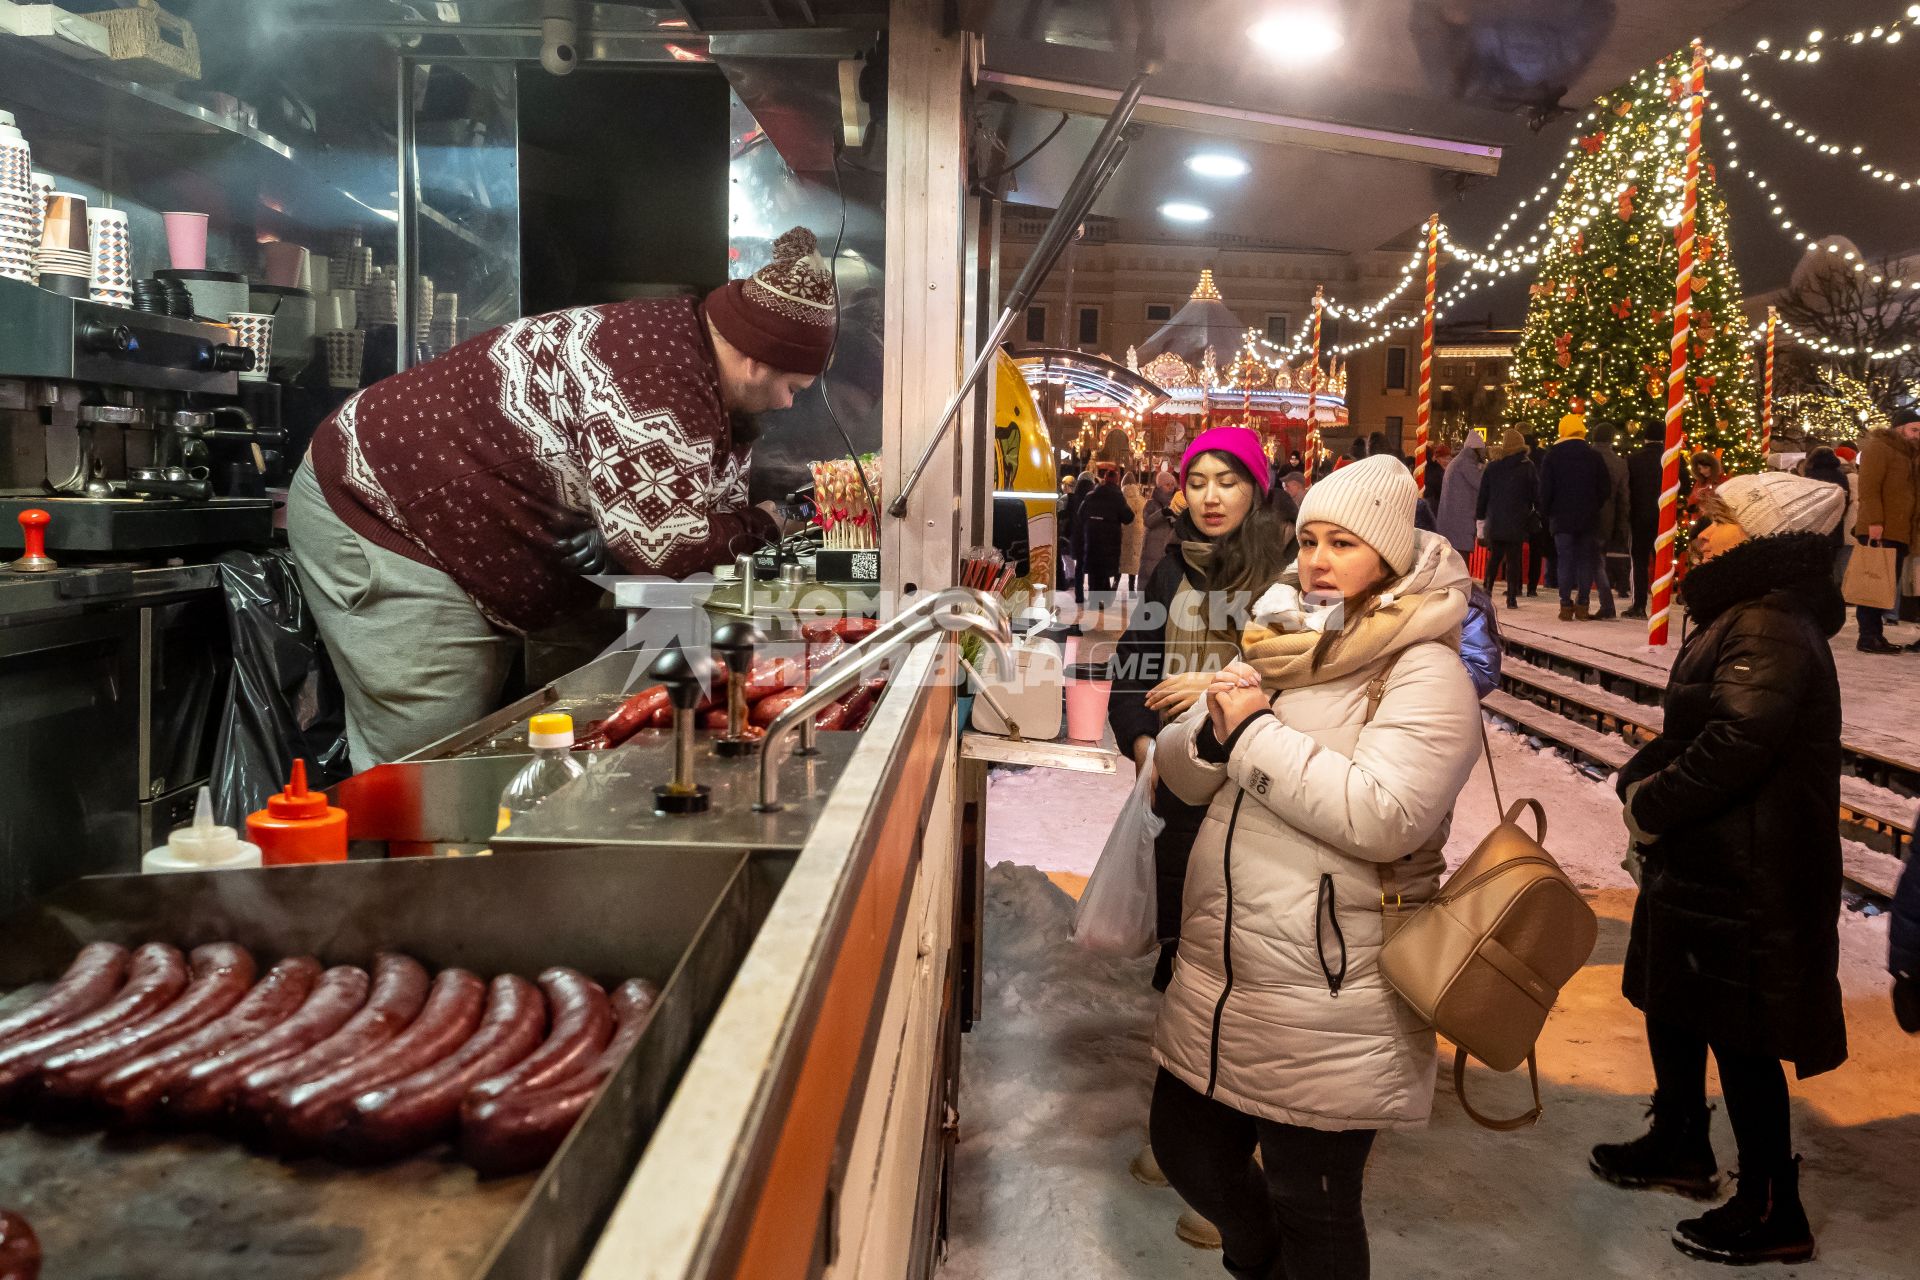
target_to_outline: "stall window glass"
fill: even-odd
[[[1388,438],[1391,447],[1397,452],[1402,448],[1401,442],[1404,428],[1404,417],[1396,415],[1385,417],[1385,433]]]
[[[1288,340],[1289,317],[1280,313],[1270,313],[1265,317],[1264,336],[1268,342],[1277,345],[1285,345]]]
[[[1099,340],[1101,311],[1098,307],[1082,307],[1078,309],[1077,324],[1077,344],[1098,346]]]
[[[1047,323],[1048,317],[1047,308],[1043,305],[1031,305],[1026,309],[1025,338],[1028,343],[1044,344],[1047,339]]]
[[[1387,348],[1386,358],[1385,389],[1391,391],[1406,391],[1408,386],[1409,348],[1402,346],[1396,346]]]
[[[1151,323],[1163,324],[1171,320],[1173,313],[1173,306],[1168,303],[1148,303],[1145,307],[1145,320]]]

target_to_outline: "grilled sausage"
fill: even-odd
[[[34,1232],[24,1218],[10,1211],[0,1210],[0,1280],[39,1280],[42,1257],[41,1248]]]
[[[224,1015],[168,1045],[121,1063],[98,1081],[95,1093],[121,1126],[135,1126],[149,1121],[167,1094],[181,1082],[192,1067],[259,1036],[284,1021],[303,1004],[322,971],[316,959],[304,956],[282,960]]]
[[[484,1099],[517,1090],[537,1090],[560,1082],[588,1066],[605,1049],[613,1033],[614,1015],[605,990],[585,975],[567,967],[553,967],[540,974],[539,983],[545,995],[551,1019],[551,1032],[543,1044],[511,1069],[482,1080],[466,1094],[470,1099]]]
[[[290,1154],[314,1150],[339,1131],[358,1095],[421,1071],[452,1055],[472,1037],[480,1023],[487,996],[487,985],[471,972],[455,968],[437,973],[423,1010],[407,1029],[377,1049],[344,1062],[328,1072],[280,1090],[273,1099],[267,1123],[281,1150]]]
[[[665,686],[654,686],[638,692],[627,699],[614,713],[599,724],[592,734],[576,742],[575,750],[604,750],[618,745],[648,724],[654,712],[661,706],[671,707]]]
[[[40,1085],[50,1095],[69,1103],[90,1098],[98,1082],[123,1063],[161,1049],[193,1033],[227,1013],[245,996],[255,979],[256,963],[245,948],[229,943],[213,943],[195,949],[190,956],[191,982],[178,998],[148,1016],[68,1046],[46,1060],[40,1070]]]
[[[188,984],[187,962],[175,947],[153,942],[140,947],[131,957],[126,983],[113,998],[85,1015],[15,1040],[0,1049],[0,1103],[19,1095],[24,1084],[47,1060],[69,1046],[143,1018],[172,1002]]]
[[[323,1075],[386,1045],[414,1022],[426,1002],[430,980],[425,968],[408,956],[385,952],[376,958],[371,991],[365,1003],[335,1032],[298,1054],[253,1068],[242,1077],[232,1098],[236,1112],[254,1125],[264,1125],[278,1091]]]
[[[886,683],[882,677],[869,681],[842,702],[847,710],[842,724],[836,727],[851,731],[861,729],[871,714],[875,704]]]
[[[491,981],[486,1011],[477,1030],[457,1051],[430,1066],[354,1097],[343,1127],[330,1143],[336,1152],[354,1160],[388,1159],[410,1154],[452,1136],[462,1101],[473,1085],[521,1062],[539,1046],[547,1028],[546,1004],[540,989],[523,977],[502,974]]]
[[[835,620],[833,628],[835,635],[850,643],[866,637],[878,628],[878,619],[866,617],[847,617]]]
[[[745,696],[750,705],[781,691],[798,686],[804,681],[805,663],[790,656],[758,660],[751,669],[745,688]]]
[[[365,970],[343,965],[326,971],[296,1011],[263,1034],[231,1045],[191,1064],[169,1089],[165,1104],[170,1117],[178,1121],[204,1122],[224,1112],[247,1072],[295,1057],[335,1034],[366,1002],[370,980]]]
[[[796,687],[779,691],[757,701],[749,707],[749,720],[752,725],[763,728],[769,726],[778,715],[807,692],[804,688]]]
[[[636,979],[624,983],[612,997],[618,1027],[606,1048],[587,1068],[544,1090],[515,1090],[496,1097],[468,1098],[460,1110],[460,1155],[484,1176],[506,1175],[540,1167],[559,1149],[576,1121],[631,1050],[650,1021],[660,991],[652,983]]]
[[[0,1046],[12,1039],[53,1027],[97,1009],[115,994],[125,977],[130,956],[126,948],[110,942],[94,942],[82,949],[59,980],[41,998],[0,1020]]]

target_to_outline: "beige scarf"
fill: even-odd
[[[1416,536],[1416,562],[1412,570],[1384,591],[1357,619],[1343,619],[1340,608],[1322,609],[1303,598],[1295,566],[1255,604],[1254,618],[1241,639],[1241,658],[1261,673],[1263,688],[1271,692],[1327,682],[1364,670],[1391,654],[1427,639],[1445,639],[1456,646],[1466,609],[1469,580],[1457,555],[1440,539],[1423,532]],[[1343,622],[1317,672],[1311,658],[1324,630]]]
[[[1163,645],[1165,673],[1169,675],[1198,671],[1212,672],[1220,670],[1239,656],[1239,633],[1230,620],[1210,618],[1209,614],[1215,602],[1210,593],[1200,589],[1183,575],[1169,607]],[[1216,548],[1207,541],[1182,540],[1177,550],[1190,568],[1204,580],[1211,565]]]

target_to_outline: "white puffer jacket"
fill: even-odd
[[[1383,934],[1381,863],[1393,863],[1394,886],[1405,902],[1426,901],[1438,886],[1452,808],[1481,748],[1477,698],[1456,649],[1471,580],[1457,554],[1439,537],[1422,533],[1414,567],[1394,592],[1457,592],[1458,608],[1420,609],[1420,624],[1394,637],[1397,658],[1372,721],[1364,725],[1367,688],[1393,655],[1389,650],[1356,672],[1274,695],[1272,716],[1258,715],[1236,736],[1224,766],[1201,759],[1195,743],[1207,723],[1205,699],[1160,734],[1155,760],[1165,782],[1184,801],[1210,804],[1187,870],[1179,952],[1155,1032],[1155,1060],[1193,1088],[1249,1114],[1315,1129],[1406,1128],[1424,1125],[1432,1106],[1436,1052],[1434,1031],[1384,982],[1377,965]]]

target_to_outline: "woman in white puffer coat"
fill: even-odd
[[[1201,704],[1161,732],[1155,761],[1166,784],[1186,802],[1210,805],[1185,878],[1181,948],[1156,1027],[1151,1145],[1173,1187],[1220,1230],[1230,1275],[1362,1279],[1370,1266],[1360,1190],[1367,1156],[1377,1130],[1423,1126],[1431,1110],[1436,1060],[1435,1032],[1387,985],[1378,968],[1386,893],[1410,904],[1430,898],[1439,883],[1451,812],[1480,746],[1477,697],[1457,652],[1472,579],[1445,539],[1414,529],[1417,490],[1401,462],[1383,456],[1349,466],[1311,488],[1299,508],[1300,560],[1256,605],[1240,661],[1223,670]]]

